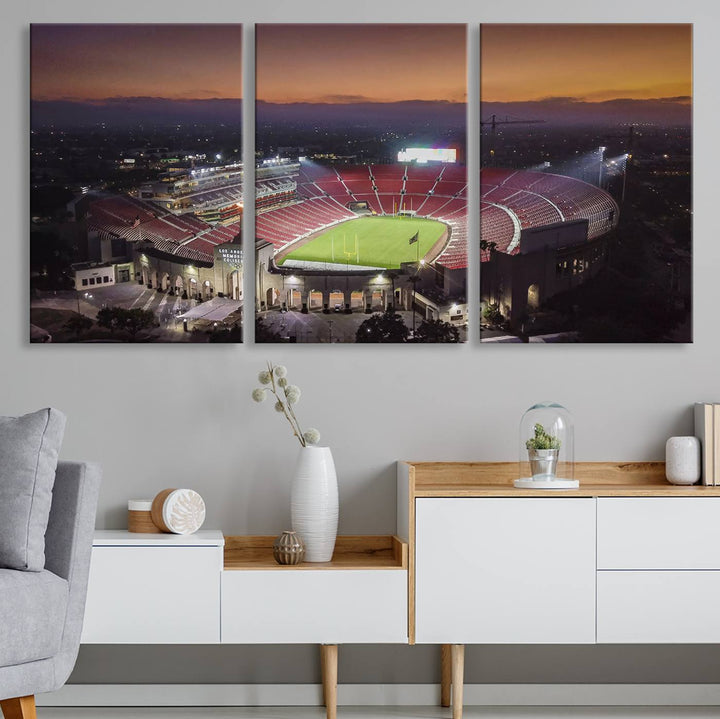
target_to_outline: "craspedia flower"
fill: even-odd
[[[315,445],[319,442],[321,437],[320,432],[314,428],[310,428],[304,432],[303,437],[307,445]]]
[[[287,401],[291,404],[296,404],[299,400],[301,396],[301,392],[298,386],[292,385],[288,385],[285,389],[285,394]]]
[[[266,397],[266,390],[261,388],[255,388],[252,393],[252,398],[254,401],[259,403],[264,401]]]
[[[286,367],[278,365],[274,367],[274,373],[277,378],[281,379],[286,378],[287,374],[287,370]]]
[[[275,403],[274,408],[276,412],[280,413],[284,412],[284,408],[282,402],[278,401]]]
[[[261,384],[265,385],[270,384],[271,380],[271,376],[269,371],[261,371],[258,376],[258,380]]]

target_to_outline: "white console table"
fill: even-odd
[[[409,542],[409,643],[443,644],[442,703],[449,706],[452,685],[453,718],[461,718],[464,644],[720,643],[720,618],[711,610],[698,612],[698,601],[707,607],[720,606],[720,487],[676,487],[665,482],[662,463],[627,464],[589,463],[578,465],[580,489],[559,491],[517,490],[511,485],[518,466],[513,463],[398,463],[398,534]]]
[[[273,537],[224,537],[220,531],[203,531],[187,536],[164,534],[135,534],[124,531],[97,531],[94,539],[82,642],[88,644],[183,644],[198,643],[271,644],[312,643],[321,645],[321,663],[325,703],[329,719],[336,717],[338,645],[350,643],[407,643],[407,544],[392,536],[338,537],[332,562],[303,564],[296,566],[278,566],[272,556]]]
[[[675,487],[664,482],[662,463],[627,464],[587,463],[577,465],[580,489],[554,492],[514,489],[515,463],[398,463],[398,536],[339,537],[332,563],[280,567],[272,558],[272,537],[224,537],[219,531],[202,531],[187,537],[99,530],[93,546],[83,643],[237,643],[319,643],[325,700],[329,719],[336,717],[338,645],[345,643],[439,644],[442,648],[441,704],[453,707],[453,719],[462,717],[464,644],[720,643],[720,618],[712,610],[698,611],[699,596],[706,607],[720,606],[720,487]]]

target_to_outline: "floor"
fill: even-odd
[[[264,719],[324,719],[325,711],[319,708],[298,707],[264,708],[157,708],[153,709],[131,708],[38,708],[38,719],[171,719]],[[511,707],[465,707],[464,719],[611,719],[704,719],[708,717],[720,717],[720,707],[669,707],[665,708],[585,707],[572,708],[562,707],[515,708]],[[451,710],[431,707],[339,707],[337,719],[450,719]]]

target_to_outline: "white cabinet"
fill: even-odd
[[[456,644],[521,643],[593,643],[595,639],[595,607],[596,551],[595,500],[591,498],[519,498],[416,498],[416,642]]]
[[[611,498],[599,497],[597,501],[598,547],[598,570],[640,570],[663,569],[683,570],[720,569],[720,497],[623,497]]]
[[[720,643],[720,617],[708,608],[720,606],[720,497],[639,497],[598,498],[597,643]]]
[[[407,643],[407,571],[403,569],[362,570],[287,569],[224,571],[222,582],[222,643],[314,643],[335,644],[358,643]]]
[[[185,537],[174,535],[135,535],[124,532],[97,532],[93,544],[82,643],[170,644],[175,643],[215,643],[220,641],[220,583],[224,541],[221,533],[208,531]]]
[[[720,571],[600,571],[598,575],[597,602],[597,643],[720,643],[720,623],[715,608],[720,606]]]

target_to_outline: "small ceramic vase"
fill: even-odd
[[[295,531],[286,530],[274,541],[273,548],[273,555],[276,562],[281,565],[297,565],[302,562],[305,554],[305,549],[302,541]]]
[[[692,485],[700,479],[701,473],[701,448],[699,438],[691,436],[670,437],[666,444],[666,478],[670,483],[678,485]]]

